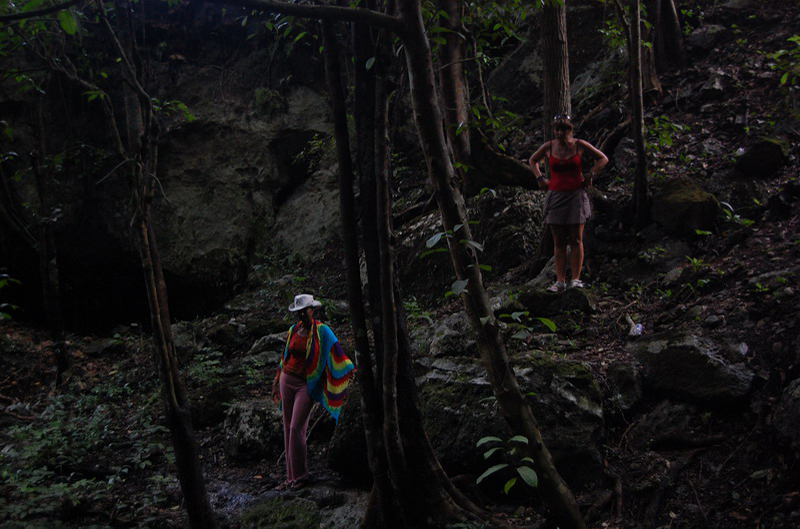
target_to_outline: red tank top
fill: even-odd
[[[284,362],[283,371],[304,378],[306,377],[305,367],[307,343],[310,335],[300,336],[298,332],[294,332],[291,337],[288,346],[289,352],[288,359]]]
[[[550,154],[548,160],[550,171],[550,181],[548,189],[552,191],[566,191],[579,189],[583,187],[582,161],[580,153],[576,152],[572,157],[565,159],[560,159]]]

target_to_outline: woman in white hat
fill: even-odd
[[[338,421],[346,390],[354,371],[354,365],[345,353],[330,327],[314,318],[314,309],[322,305],[309,294],[298,294],[288,309],[300,320],[289,329],[285,347],[272,387],[272,398],[274,402],[282,402],[287,473],[287,480],[277,487],[281,490],[286,488],[299,489],[307,483],[308,475],[306,433],[313,404],[319,402]]]

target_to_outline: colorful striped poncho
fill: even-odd
[[[320,403],[332,416],[337,422],[348,386],[355,369],[353,362],[347,357],[337,338],[328,325],[314,319],[307,344],[305,366],[308,392],[312,399]],[[280,363],[281,371],[289,356],[289,345],[297,323],[289,329],[283,356]]]

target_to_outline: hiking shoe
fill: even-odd
[[[583,282],[579,279],[572,279],[569,283],[568,288],[572,289],[573,288],[583,289],[585,286]]]
[[[546,289],[549,292],[556,293],[564,291],[566,288],[566,283],[561,281],[556,281],[555,283]]]

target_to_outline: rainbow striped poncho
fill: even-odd
[[[328,325],[314,320],[307,344],[305,366],[308,392],[312,399],[320,403],[332,416],[337,422],[344,400],[346,390],[355,371],[355,367],[353,363],[346,355],[335,335]],[[288,357],[291,338],[297,324],[294,324],[289,330],[283,355],[280,364],[281,371]]]

